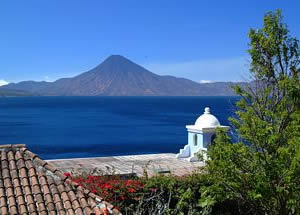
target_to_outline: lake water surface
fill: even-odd
[[[227,118],[232,115],[237,97],[10,97],[8,98],[0,98],[0,144],[12,144],[23,143],[31,150],[45,159],[104,156],[154,153],[175,153],[187,143],[187,134],[185,126],[194,123],[198,116],[202,114],[206,106],[210,107],[212,112],[219,120],[222,125],[229,125]]]

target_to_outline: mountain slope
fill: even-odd
[[[37,95],[26,91],[20,90],[16,90],[4,89],[0,89],[0,97],[7,97],[14,96],[12,97],[19,96],[35,96]]]
[[[129,60],[119,55],[113,55],[109,57],[102,63],[93,69],[72,78],[66,78],[60,79],[54,82],[37,82],[29,81],[6,85],[5,88],[10,89],[24,90],[42,95],[61,96],[201,96],[234,95],[227,82],[223,82],[204,84],[200,84],[187,79],[168,76],[160,76],[151,72]]]

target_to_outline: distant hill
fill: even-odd
[[[36,94],[22,90],[17,90],[5,89],[1,89],[0,87],[0,97],[4,97],[17,96],[33,96],[38,95]]]
[[[201,84],[184,78],[179,78],[171,76],[161,76],[153,73],[120,55],[112,55],[95,68],[72,78],[63,78],[53,82],[45,82],[25,81],[18,83],[9,84],[0,88],[0,89],[15,90],[21,90],[35,94],[51,96],[222,96],[235,95],[230,87],[234,83],[226,82],[222,82]]]

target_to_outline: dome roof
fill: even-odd
[[[201,128],[209,128],[218,127],[220,126],[220,122],[218,120],[214,115],[210,114],[210,108],[208,107],[206,107],[204,113],[196,120],[195,125],[196,127]]]

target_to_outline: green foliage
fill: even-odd
[[[204,174],[195,173],[190,175],[181,177],[172,175],[159,175],[147,178],[148,179],[144,178],[145,190],[152,190],[153,192],[144,195],[140,202],[139,209],[136,214],[167,214],[171,215],[184,214],[200,214],[201,208],[198,201],[201,195],[200,192],[201,187],[207,185],[207,181]]]
[[[213,185],[202,188],[202,206],[209,207],[221,202],[234,201],[240,214],[300,214],[300,84],[299,53],[298,40],[290,36],[287,27],[282,21],[281,11],[267,13],[264,18],[264,27],[257,30],[251,29],[249,34],[250,42],[250,47],[248,51],[251,57],[251,65],[250,72],[255,80],[246,88],[236,86],[235,91],[242,99],[237,103],[237,117],[230,119],[239,136],[239,143],[234,143],[225,131],[219,130],[215,145],[211,147],[208,153],[210,159],[207,166],[208,176]]]
[[[214,186],[213,181],[210,174],[204,174],[203,169],[200,169],[199,172],[195,172],[190,175],[181,176],[167,175],[159,175],[142,179],[144,180],[145,190],[144,195],[140,199],[140,203],[136,208],[135,214],[155,214],[178,215],[203,215],[214,214],[218,215],[231,214],[237,214],[238,212],[235,206],[236,205],[236,201],[217,201],[211,198],[201,198],[202,195],[205,195],[205,188]],[[148,190],[152,190],[152,192],[147,192]]]

